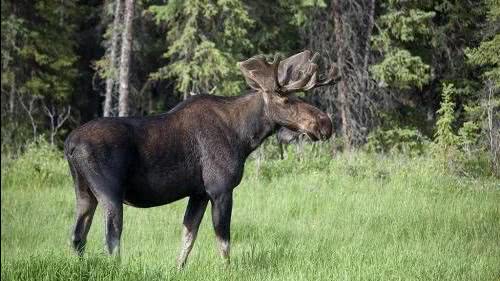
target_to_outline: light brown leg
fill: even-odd
[[[201,223],[206,207],[207,207],[208,199],[204,197],[195,197],[191,196],[189,200],[187,208],[185,214],[183,223],[182,242],[180,253],[178,259],[178,268],[181,269],[185,266],[187,259],[196,239],[200,223]]]

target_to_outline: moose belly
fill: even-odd
[[[178,200],[186,197],[190,195],[190,192],[178,187],[172,187],[168,188],[168,192],[157,190],[144,190],[144,188],[140,189],[142,190],[131,189],[126,192],[123,202],[128,205],[140,208],[146,208],[164,205]]]
[[[151,176],[132,178],[125,190],[124,203],[135,207],[144,208],[159,206],[167,204],[189,196],[195,193],[202,192],[203,189],[200,185],[194,178],[190,178],[180,175],[176,177],[171,175],[169,176],[153,177]]]

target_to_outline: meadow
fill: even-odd
[[[450,173],[430,156],[379,155],[362,153],[340,154],[333,157],[315,157],[301,158],[290,152],[286,160],[248,161],[243,181],[235,191],[232,225],[231,266],[225,267],[217,254],[209,208],[205,214],[199,235],[187,265],[181,272],[176,269],[175,261],[180,245],[181,225],[186,199],[166,206],[148,209],[125,208],[121,263],[105,256],[102,213],[98,208],[88,239],[87,252],[81,260],[70,251],[69,239],[74,213],[74,194],[70,176],[61,152],[45,147],[33,147],[17,160],[2,159],[1,218],[1,280],[285,280],[461,280],[500,281],[500,183],[496,178]]]

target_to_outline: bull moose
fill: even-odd
[[[86,239],[96,207],[100,203],[103,207],[105,219],[105,239],[109,255],[119,255],[123,216],[123,204],[141,208],[160,206],[189,196],[183,222],[182,244],[177,266],[183,268],[196,238],[199,227],[209,200],[212,207],[212,219],[219,251],[224,261],[229,263],[231,213],[233,202],[232,196],[233,190],[241,181],[246,158],[269,136],[280,129],[306,135],[314,141],[328,139],[332,133],[332,122],[326,113],[296,97],[292,93],[334,83],[338,77],[336,68],[332,67],[323,79],[319,79],[317,59],[318,55],[307,50],[280,61],[278,57],[270,64],[262,55],[237,63],[246,81],[253,91],[236,97],[224,97],[212,95],[196,95],[182,102],[170,111],[161,115],[142,117],[120,117],[100,118],[89,122],[74,130],[65,141],[64,151],[74,182],[76,197],[76,219],[71,238],[72,247],[78,255],[83,255]]]

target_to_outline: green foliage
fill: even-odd
[[[500,18],[500,4],[498,0],[487,0],[485,1],[488,8],[487,14],[488,18],[489,21],[493,23],[496,21],[498,21]]]
[[[71,180],[67,163],[61,151],[54,146],[50,145],[42,139],[27,146],[26,151],[16,159],[12,159],[3,158],[1,178],[2,188],[20,188],[30,190],[34,192],[41,189],[54,188],[70,184]]]
[[[476,48],[467,48],[465,51],[469,63],[479,68],[484,89],[477,91],[479,94],[475,101],[466,108],[471,125],[467,125],[467,131],[459,132],[461,136],[468,135],[469,130],[473,132],[471,138],[480,140],[483,144],[483,150],[488,151],[492,170],[498,176],[500,176],[500,151],[499,147],[500,139],[500,101],[500,63],[500,2],[495,0],[487,0],[485,2],[487,9],[487,21],[483,29],[482,40]],[[467,149],[470,145],[469,141],[463,144]],[[477,130],[480,134],[475,134]]]
[[[473,121],[466,121],[459,130],[458,133],[458,143],[464,150],[469,151],[470,151],[471,147],[476,144],[479,137],[480,129],[480,127]]]
[[[428,148],[428,144],[429,140],[424,136],[416,128],[397,128],[393,129],[389,129],[385,130],[381,129],[373,132],[368,136],[368,140],[366,146],[367,151],[379,153],[401,153],[411,155],[415,155],[424,153],[425,149]]]
[[[469,60],[472,64],[485,66],[487,70],[484,73],[485,78],[491,80],[495,83],[496,87],[500,87],[500,34],[498,34],[488,41],[483,41],[479,47],[467,50],[467,55]]]
[[[390,0],[375,2],[376,23],[372,33],[369,66],[372,76],[380,82],[374,92],[388,94],[383,97],[374,95],[373,106],[376,116],[391,116],[391,124],[372,134],[370,141],[371,150],[395,153],[399,151],[420,151],[425,139],[420,133],[429,136],[436,130],[444,130],[446,117],[441,117],[440,129],[434,126],[434,107],[441,99],[440,86],[444,80],[455,85],[453,121],[446,137],[439,137],[436,141],[452,142],[458,151],[473,154],[486,149],[487,137],[485,108],[480,89],[490,80],[496,84],[497,91],[500,79],[499,60],[500,47],[499,26],[500,5],[497,0],[465,1],[417,1]],[[322,25],[332,25],[332,1],[318,0],[240,1],[236,0],[170,1],[136,1],[137,12],[134,21],[132,66],[130,76],[131,103],[134,108],[133,115],[151,114],[164,111],[179,100],[168,93],[173,89],[181,94],[198,93],[212,93],[226,95],[238,95],[245,86],[235,62],[257,54],[271,55],[276,52],[286,56],[314,45],[322,55],[334,40],[334,33],[305,40],[304,32],[312,34]],[[106,58],[100,60],[110,35],[105,27],[109,21],[113,1],[89,2],[45,0],[37,1],[2,1],[2,149],[11,153],[23,150],[22,146],[33,138],[31,123],[26,113],[18,102],[21,97],[27,104],[34,95],[49,105],[71,105],[74,119],[58,131],[59,142],[69,130],[83,122],[98,116],[101,102],[102,80],[96,79],[95,70],[104,78],[116,75]],[[50,126],[39,99],[34,104],[34,117],[39,133],[45,133]],[[329,98],[318,98],[318,106],[336,111],[340,104]],[[499,102],[496,91],[491,100],[493,111],[497,112]],[[10,110],[9,99],[12,95],[16,104]],[[334,49],[329,60],[337,60]],[[329,151],[319,151],[313,153],[329,155]],[[150,77],[168,81],[150,81]],[[89,68],[90,62],[95,62],[94,69]],[[333,86],[328,92],[334,93],[337,89]],[[342,121],[335,121],[337,129]]]
[[[389,7],[389,12],[379,17],[379,21],[385,29],[383,30],[392,38],[404,42],[412,42],[418,39],[420,35],[430,35],[429,22],[436,14],[434,11],[428,12],[416,9],[409,9],[397,10],[393,7]]]
[[[412,47],[403,44],[412,43],[422,38],[428,37],[431,32],[429,25],[430,20],[435,16],[435,12],[426,12],[421,10],[404,7],[400,7],[403,1],[390,1],[381,5],[385,8],[385,12],[376,20],[379,27],[378,32],[372,38],[372,44],[373,48],[383,54],[383,59],[376,64],[372,65],[371,69],[372,73],[376,79],[392,87],[400,89],[408,89],[414,86],[421,88],[430,80],[430,67],[418,56],[412,55],[409,49]]]
[[[30,73],[25,80],[20,88],[20,92],[30,95],[45,97],[49,97],[58,100],[67,99],[72,92],[72,84],[76,76],[76,71],[74,64],[77,58],[74,49],[73,30],[76,28],[72,21],[76,11],[75,3],[69,2],[61,6],[60,1],[45,0],[47,1],[38,1],[32,8],[40,17],[39,22],[27,21],[25,42],[19,51],[19,61],[15,66],[23,68]]]
[[[16,155],[20,154],[27,144],[26,145],[27,140],[33,140],[32,128],[25,122],[12,121],[12,119],[8,121],[6,117],[1,124],[1,152],[2,156],[13,157]]]
[[[435,141],[438,146],[446,153],[458,143],[458,139],[453,130],[453,124],[455,121],[455,116],[454,112],[455,104],[453,100],[453,97],[455,93],[455,88],[453,84],[443,84],[442,96],[442,100],[440,105],[440,109],[437,111],[438,117],[436,124]]]
[[[76,53],[77,35],[76,31],[80,13],[80,7],[73,1],[42,0],[44,1],[2,1],[2,119],[10,124],[2,124],[2,149],[19,150],[21,146],[36,138],[31,131],[32,126],[38,127],[37,134],[45,132],[50,127],[42,104],[52,109],[53,113],[61,107],[65,107],[71,100],[75,92],[75,82],[78,76],[76,63],[78,58]]]
[[[10,88],[15,79],[14,64],[20,55],[21,48],[27,32],[24,20],[12,14],[8,8],[8,4],[2,1],[2,6],[1,33],[2,49],[1,47],[2,73],[1,85],[2,87],[2,98],[4,94],[4,89]]]
[[[234,95],[239,93],[243,85],[236,62],[244,58],[244,53],[249,50],[252,46],[247,34],[247,29],[253,24],[242,2],[234,0],[226,0],[222,1],[169,1],[166,5],[150,6],[149,11],[153,13],[158,24],[166,23],[168,29],[167,38],[169,45],[168,50],[164,55],[170,63],[151,76],[155,79],[176,78],[176,89],[180,92],[185,94],[189,92],[200,93],[212,92],[217,86],[217,92],[223,95]]]
[[[500,89],[500,30],[499,26],[500,20],[500,3],[496,0],[490,0],[486,2],[488,9],[488,24],[495,34],[491,36],[487,32],[484,39],[477,48],[466,49],[466,53],[470,63],[482,66],[485,68],[484,77],[493,81],[496,87]]]
[[[102,21],[107,23],[107,27],[103,35],[103,44],[107,51],[105,55],[100,59],[93,62],[93,66],[96,71],[102,79],[112,78],[115,82],[118,78],[118,70],[116,65],[111,65],[111,56],[110,47],[112,43],[114,28],[114,21],[115,17],[114,15],[116,6],[116,1],[108,1],[103,4],[103,12]],[[124,23],[119,22],[120,24],[115,28],[118,33],[124,28],[120,25]],[[118,40],[120,42],[116,42],[117,46],[120,47],[121,38],[120,34],[118,34]],[[120,54],[118,49],[118,54],[114,54],[116,55],[115,59],[119,60]]]
[[[291,23],[297,26],[301,26],[305,24],[309,21],[309,11],[313,8],[326,8],[327,6],[324,0],[280,0],[279,2],[282,6],[286,7],[291,11],[293,15],[290,19]]]
[[[401,89],[408,89],[412,86],[416,86],[420,88],[429,81],[430,77],[429,71],[430,67],[424,63],[420,57],[411,55],[407,50],[396,50],[385,54],[385,58],[379,63],[372,66],[371,71],[375,78],[393,87]]]
[[[273,179],[282,177],[291,174],[317,174],[326,170],[332,158],[326,153],[314,156],[310,155],[314,148],[306,145],[306,149],[302,153],[298,153],[291,150],[286,151],[287,157],[283,160],[267,158],[267,160],[262,162],[259,167],[256,167],[255,175],[264,180],[268,180],[269,181]],[[307,165],[298,163],[307,162]]]
[[[474,177],[495,175],[496,171],[494,171],[492,167],[488,165],[489,159],[483,147],[478,147],[477,144],[479,137],[480,127],[474,120],[470,120],[464,123],[458,130],[458,134],[456,134],[453,126],[456,121],[455,110],[454,112],[455,104],[453,100],[456,90],[453,84],[443,84],[442,99],[440,108],[437,113],[439,114],[436,124],[435,140],[434,152],[436,157],[443,165],[445,169],[454,173]]]

